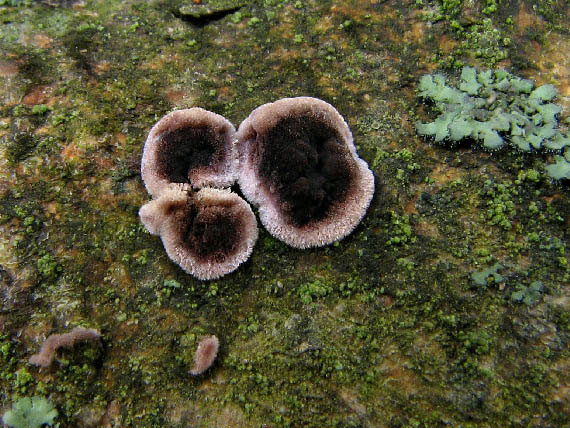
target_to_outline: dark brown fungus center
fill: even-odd
[[[329,244],[348,235],[362,219],[372,198],[374,190],[374,178],[365,161],[358,157],[348,125],[334,107],[324,101],[309,96],[283,99],[257,107],[240,125],[236,135],[239,158],[239,185],[246,198],[252,203],[258,206],[260,219],[270,234],[297,248],[305,248]]]
[[[223,155],[225,141],[224,136],[207,127],[185,127],[165,133],[160,136],[160,141],[157,153],[157,169],[161,177],[173,183],[188,183],[189,179],[190,171],[203,167],[207,167],[219,161]]]
[[[283,118],[265,133],[257,135],[256,145],[260,159],[258,172],[267,186],[276,192],[281,211],[289,223],[297,227],[301,227],[313,221],[319,221],[328,216],[333,205],[344,202],[356,178],[353,165],[354,161],[346,145],[337,131],[308,112],[307,115]]]
[[[202,262],[206,261],[220,263],[233,256],[238,248],[237,244],[242,238],[242,234],[243,228],[238,215],[233,213],[234,209],[222,206],[211,205],[203,207],[195,205],[191,205],[187,208],[185,218],[181,219],[181,238],[183,245],[188,252],[194,255],[197,261]]]

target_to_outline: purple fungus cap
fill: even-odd
[[[235,127],[221,115],[196,107],[172,112],[158,121],[151,130],[145,143],[141,165],[141,174],[148,192],[154,197],[159,196],[166,187],[173,183],[190,183],[194,188],[211,187],[228,187],[236,180],[237,166],[235,147]]]
[[[362,219],[371,201],[374,191],[374,178],[366,162],[358,157],[349,127],[334,107],[324,101],[309,97],[283,99],[257,107],[240,125],[236,135],[240,162],[238,182],[245,197],[259,208],[260,221],[272,235],[294,247],[305,248],[326,245],[343,238],[352,232]]]
[[[171,186],[162,192],[161,196],[145,204],[138,213],[143,224],[151,234],[160,236],[168,256],[185,271],[202,280],[215,279],[233,271],[250,256],[258,235],[256,219],[248,203],[236,194],[228,190],[205,187],[196,193],[183,186]]]

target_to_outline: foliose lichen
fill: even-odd
[[[35,397],[22,397],[12,404],[12,409],[4,414],[2,420],[4,424],[14,428],[38,428],[46,424],[51,426],[58,412],[48,400],[42,397],[33,396]]]
[[[499,263],[495,263],[494,265],[486,269],[479,271],[472,272],[471,277],[472,281],[478,286],[484,288],[490,283],[499,283],[504,282],[504,276],[498,273],[498,271],[503,269],[503,266]]]
[[[433,102],[433,107],[439,114],[433,122],[423,123],[419,121],[415,124],[418,134],[427,137],[431,137],[437,142],[475,141],[481,143],[485,149],[496,150],[508,146],[523,152],[544,151],[558,153],[555,157],[556,163],[546,166],[546,174],[555,179],[570,178],[570,136],[558,128],[557,116],[563,108],[552,102],[557,94],[556,88],[549,83],[535,88],[533,81],[515,76],[502,69],[481,71],[465,65],[462,70],[458,87],[449,84],[446,77],[441,74],[426,74],[419,80],[418,95],[426,100]]]
[[[523,303],[527,305],[531,305],[536,302],[541,298],[544,288],[544,285],[539,281],[533,281],[529,286],[519,285],[516,291],[513,292],[510,297],[511,301],[519,303]]]

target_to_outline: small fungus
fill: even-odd
[[[200,341],[194,356],[194,365],[190,373],[196,376],[201,374],[211,367],[216,358],[219,347],[219,340],[215,335],[203,337]]]
[[[93,329],[89,329],[81,327],[75,327],[71,332],[63,334],[52,334],[43,343],[38,354],[33,355],[29,360],[30,364],[42,367],[49,367],[54,359],[56,351],[61,347],[70,348],[78,341],[96,340],[100,338],[101,336],[99,332]]]
[[[233,271],[250,256],[257,238],[257,225],[255,217],[248,203],[232,191],[207,187],[195,192],[187,185],[171,186],[162,193],[160,197],[144,205],[140,210],[139,214],[143,224],[151,234],[160,235],[168,256],[184,270],[202,280],[214,279]]]
[[[365,161],[358,157],[349,127],[334,107],[322,100],[307,97],[281,99],[258,107],[241,124],[236,135],[240,160],[239,185],[246,198],[258,207],[261,221],[270,233],[293,247],[304,248],[326,245],[342,238],[349,234],[362,219],[371,201],[374,191],[374,178]]]
[[[235,181],[237,168],[236,157],[234,153],[234,145],[235,127],[224,117],[204,109],[195,107],[193,108],[175,111],[165,116],[154,125],[149,134],[145,144],[141,164],[141,175],[148,191],[154,197],[159,196],[162,191],[172,183],[189,183],[195,188],[201,188],[206,186],[217,187],[225,187],[230,185]]]

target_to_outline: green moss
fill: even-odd
[[[6,336],[0,335],[0,355],[3,361],[7,361],[10,354],[11,348],[12,348],[10,342],[8,341]]]
[[[51,281],[56,280],[60,273],[62,269],[58,262],[50,253],[44,255],[37,260],[37,268],[42,278],[47,281]]]
[[[450,15],[451,16],[455,16],[461,11],[461,7],[463,2],[462,0],[442,0],[441,3],[442,11],[446,14]]]
[[[20,161],[24,159],[31,154],[33,150],[37,147],[39,143],[39,139],[31,134],[25,133],[16,133],[12,138],[7,148],[7,156],[8,160],[14,163]]]
[[[33,385],[34,379],[30,372],[26,368],[22,368],[16,371],[16,375],[14,381],[14,387],[22,394],[27,393],[29,388]]]
[[[463,345],[469,352],[473,352],[478,355],[482,355],[489,354],[491,348],[493,343],[492,335],[487,331],[483,330],[484,331],[474,331],[463,333],[462,331],[459,335],[459,339],[463,341]]]
[[[504,183],[496,184],[489,180],[484,183],[484,187],[481,191],[482,196],[487,199],[485,218],[490,225],[497,225],[508,232],[512,227],[512,220],[516,213],[515,205],[513,198],[517,190],[513,190],[510,184]]]
[[[390,238],[386,241],[386,245],[393,246],[393,245],[397,246],[401,245],[405,246],[410,243],[415,243],[416,239],[412,234],[412,229],[410,223],[409,216],[405,214],[399,215],[393,211],[389,214],[391,214],[391,227]]]
[[[301,300],[304,304],[308,304],[321,297],[326,296],[332,292],[333,288],[324,281],[320,279],[315,279],[314,281],[302,284],[298,289],[298,294]]]

